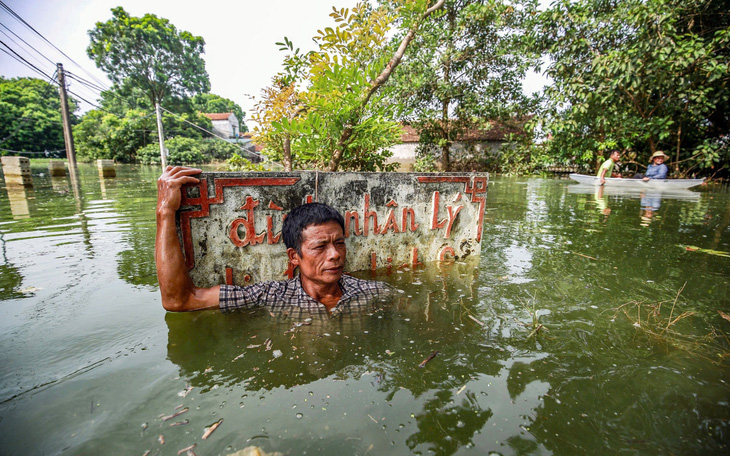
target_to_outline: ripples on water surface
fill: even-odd
[[[250,445],[294,455],[393,454],[727,454],[730,429],[729,345],[730,324],[717,311],[729,313],[730,239],[730,198],[725,188],[672,195],[598,194],[561,179],[495,179],[490,183],[482,253],[476,260],[377,275],[404,291],[394,303],[371,314],[297,326],[299,319],[272,318],[264,312],[223,315],[215,311],[168,315],[160,306],[153,261],[156,168],[118,167],[118,178],[101,180],[93,167],[82,167],[80,187],[76,192],[68,179],[50,179],[34,168],[35,190],[0,191],[0,454],[174,454],[192,444],[199,455],[232,453]],[[205,428],[223,417],[223,423],[207,440],[201,439]],[[417,367],[434,350],[440,353],[422,368]],[[179,417],[161,419],[186,409]]]

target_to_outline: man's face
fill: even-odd
[[[346,257],[346,248],[344,235],[342,229],[336,221],[331,221],[323,224],[307,226],[302,233],[301,255],[294,249],[288,249],[289,259],[295,266],[299,266],[301,278],[321,286],[331,285],[337,283],[342,275]]]
[[[656,156],[658,157],[654,157],[653,161],[655,165],[663,164],[664,160],[664,156]]]
[[[620,152],[613,152],[610,156],[611,159],[615,162],[619,161],[621,156]]]

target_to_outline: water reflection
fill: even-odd
[[[611,215],[611,209],[609,206],[609,197],[613,197],[629,199],[640,199],[640,225],[643,227],[648,227],[654,219],[661,206],[663,199],[667,199],[684,201],[699,202],[701,195],[700,193],[685,189],[669,189],[665,190],[657,189],[636,189],[616,187],[594,186],[578,184],[568,186],[568,192],[576,194],[593,194],[597,210],[602,214],[606,216]]]
[[[631,198],[640,198],[644,195],[648,195],[653,198],[681,200],[698,202],[701,197],[701,193],[686,189],[669,189],[665,190],[659,189],[637,189],[617,187],[595,186],[579,184],[569,184],[567,187],[569,193],[595,194],[597,199],[611,196]]]
[[[403,436],[408,449],[452,455],[461,447],[474,445],[474,438],[493,416],[490,406],[472,386],[486,376],[498,376],[510,353],[487,342],[484,336],[489,324],[479,320],[478,259],[473,258],[468,262],[451,262],[425,268],[401,270],[379,277],[397,286],[401,291],[394,299],[363,313],[344,315],[329,319],[309,318],[305,315],[269,315],[264,309],[224,315],[215,311],[164,315],[168,330],[167,358],[179,367],[180,375],[192,388],[207,392],[222,388],[242,388],[257,395],[289,388],[315,389],[322,380],[365,383],[387,403],[397,400],[395,396],[413,398],[419,405],[411,414],[410,434]],[[365,394],[352,397],[356,409],[369,407],[375,396]],[[439,351],[438,355],[422,368],[418,365],[433,351]]]
[[[599,197],[612,209],[609,217],[598,210],[595,189],[575,194],[574,185],[562,180],[495,178],[489,186],[481,257],[474,263],[425,264],[415,270],[395,270],[375,276],[404,290],[393,303],[366,314],[302,325],[301,317],[270,316],[265,312],[224,315],[217,312],[166,314],[160,306],[154,271],[155,183],[160,168],[120,167],[114,186],[107,186],[104,200],[96,167],[79,166],[79,186],[34,174],[34,199],[28,199],[29,218],[15,219],[0,187],[0,427],[0,448],[7,454],[172,454],[197,442],[196,454],[228,454],[253,444],[286,454],[533,454],[727,454],[730,431],[727,358],[698,346],[694,352],[651,335],[614,309],[627,302],[674,301],[683,286],[674,312],[694,312],[676,330],[696,337],[729,334],[728,323],[716,312],[730,304],[729,259],[716,253],[730,251],[730,194],[710,188],[672,198],[663,193],[648,227],[640,227],[641,194],[621,195],[606,187]],[[173,412],[187,406],[186,425],[172,427],[159,417]],[[210,439],[201,440],[203,429],[221,418],[226,419]],[[440,353],[423,368],[417,366],[434,350]],[[672,305],[664,305],[661,314],[667,318]]]
[[[605,186],[600,186],[595,188],[594,197],[596,205],[600,213],[606,216],[610,215],[611,211],[610,207],[608,205],[608,195],[605,194]]]
[[[11,212],[14,219],[24,219],[29,217],[31,212],[30,206],[30,202],[35,199],[35,194],[33,188],[16,185],[9,185],[5,187],[8,198]]]

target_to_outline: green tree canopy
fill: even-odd
[[[122,90],[133,91],[137,88],[144,92],[153,106],[167,97],[182,98],[209,91],[210,84],[202,55],[204,51],[204,40],[186,31],[180,31],[166,19],[148,13],[141,18],[131,16],[121,7],[112,8],[113,18],[105,22],[99,22],[89,33],[91,42],[86,52],[95,62],[98,67],[107,73],[112,82]]]
[[[84,161],[99,159],[112,159],[125,163],[132,163],[140,161],[139,151],[146,146],[158,147],[159,152],[157,127],[154,112],[149,109],[127,109],[121,114],[99,110],[92,110],[86,113],[81,120],[74,128],[74,137],[78,159]],[[185,113],[173,116],[164,112],[162,119],[165,130],[169,136],[196,139],[201,139],[210,135],[199,129],[212,130],[212,124],[210,119],[196,113]],[[191,123],[196,125],[201,128],[193,127]]]
[[[730,128],[730,27],[726,2],[719,0],[559,0],[538,17],[532,35],[536,47],[544,50],[551,60],[546,72],[555,82],[546,92],[550,99],[547,127],[554,137],[549,143],[552,154],[567,161],[594,163],[606,148],[619,146],[630,149],[639,164],[647,163],[649,155],[660,148],[672,157],[670,165],[676,174],[683,175],[698,172],[709,174],[727,167],[730,163],[728,148]]]
[[[0,155],[13,154],[2,150],[37,152],[48,150],[56,150],[65,149],[62,122],[60,111],[60,100],[57,86],[39,79],[26,77],[7,79],[0,75]],[[76,111],[76,103],[69,97],[69,111]]]
[[[284,59],[285,70],[274,78],[272,86],[264,90],[263,99],[256,105],[254,117],[260,126],[256,131],[255,139],[266,146],[265,151],[282,160],[287,169],[296,166],[323,168],[333,171],[340,169],[372,171],[390,169],[385,163],[388,153],[386,149],[398,139],[400,128],[394,120],[394,109],[383,101],[381,87],[387,82],[422,23],[443,5],[444,0],[401,0],[395,8],[382,6],[374,7],[361,1],[351,10],[334,8],[330,15],[337,25],[319,30],[314,39],[318,46],[316,51],[301,54],[287,38],[278,45],[289,54]],[[404,31],[401,40],[395,43],[387,39],[397,17],[401,17],[400,24]]]
[[[523,95],[522,81],[527,70],[536,65],[535,56],[523,48],[520,37],[525,31],[526,21],[536,10],[535,0],[448,0],[440,11],[419,31],[394,78],[397,83],[392,86],[391,95],[408,108],[407,120],[411,121],[421,133],[422,152],[440,148],[442,169],[448,171],[451,166],[450,147],[457,137],[469,130],[489,129],[491,119],[507,122],[524,118],[535,105]]]

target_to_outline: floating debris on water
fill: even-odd
[[[205,428],[205,431],[202,437],[202,439],[207,439],[220,425],[223,421],[223,417],[221,419],[209,426]]]
[[[468,314],[468,317],[472,320],[477,323],[481,326],[486,326],[484,325],[486,324],[479,320],[475,317],[470,314]]]
[[[284,454],[279,452],[275,452],[269,453],[257,446],[250,446],[245,448],[234,453],[230,453],[225,456],[284,456]]]
[[[185,419],[185,420],[172,423],[168,426],[172,427],[185,425],[189,424],[189,420],[187,419]]]
[[[23,289],[19,290],[19,293],[26,294],[30,294],[43,289],[31,286]]]
[[[178,396],[183,397],[185,397],[192,391],[193,387],[188,384],[185,389],[178,393]]]
[[[165,439],[163,435],[159,435],[158,438],[158,442],[161,444],[159,445],[164,445],[165,443]]]
[[[232,361],[235,361],[243,357],[245,353],[241,353],[241,354],[235,357]]]
[[[706,249],[695,246],[686,245],[678,244],[679,247],[683,248],[687,251],[705,253],[712,255],[723,257],[727,257],[730,258],[730,252],[718,251],[719,250]]]
[[[272,352],[273,357],[276,358],[280,357],[284,354],[281,352],[282,351],[277,349]]]
[[[435,358],[439,351],[433,351],[430,355],[419,364],[419,367],[424,368],[426,364],[434,358]]]
[[[193,444],[189,446],[178,451],[177,454],[177,455],[181,455],[182,453],[186,453],[193,450],[195,448],[196,444]]]
[[[188,411],[189,409],[190,408],[186,407],[181,410],[173,414],[168,416],[164,416],[162,419],[162,421],[167,421],[176,417]]]

